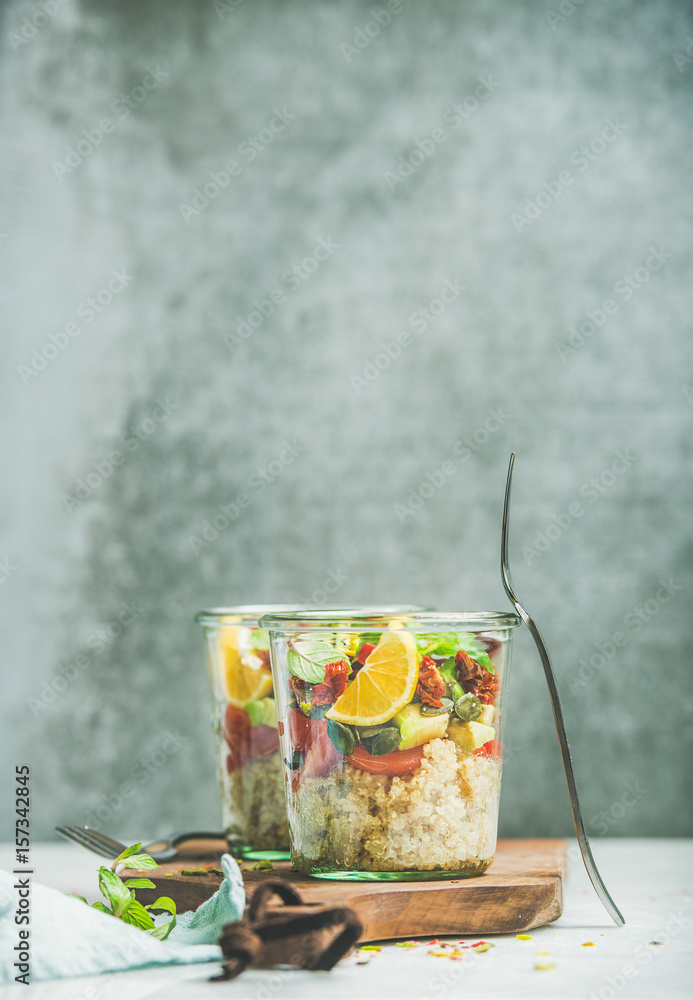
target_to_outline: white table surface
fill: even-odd
[[[230,983],[211,983],[206,980],[219,969],[213,964],[147,970],[38,983],[0,987],[0,998],[26,996],[44,1000],[195,1000],[209,998],[244,1000],[372,1000],[439,1000],[495,998],[520,998],[526,1000],[691,1000],[693,996],[693,840],[604,839],[594,842],[593,851],[606,883],[627,920],[624,928],[614,927],[592,890],[580,862],[570,864],[563,917],[549,926],[532,931],[531,941],[520,941],[513,934],[485,938],[496,946],[482,955],[467,951],[462,962],[430,955],[425,940],[412,949],[385,944],[380,952],[348,956],[330,974],[295,971],[249,971]],[[95,898],[95,875],[100,859],[75,846],[55,843],[33,845],[34,881]],[[13,849],[0,844],[0,868],[12,869]],[[536,962],[556,963],[553,970],[535,969]],[[571,843],[572,858],[578,849]]]

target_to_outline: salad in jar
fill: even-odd
[[[323,614],[269,615],[261,621],[270,630],[272,660],[280,712],[279,728],[287,787],[293,865],[304,873],[333,878],[432,878],[480,875],[491,864],[495,851],[501,770],[501,704],[508,671],[511,630],[520,620],[510,614],[460,615],[420,614],[392,620],[373,616],[338,621]]]
[[[216,739],[218,772],[221,789],[222,821],[229,848],[235,855],[253,859],[263,858],[279,859],[288,858],[289,839],[276,707],[270,665],[268,633],[257,625],[258,617],[270,608],[228,608],[201,612],[195,619],[204,627],[213,704],[212,723]]]

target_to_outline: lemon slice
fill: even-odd
[[[250,633],[249,629],[224,627],[220,633],[218,642],[225,687],[229,703],[242,708],[247,701],[262,699],[272,692],[272,676],[261,664],[261,660],[252,657],[255,663],[249,661],[251,657],[242,655],[241,651],[247,644]]]
[[[367,658],[364,665],[340,697],[326,714],[327,718],[349,725],[377,725],[388,721],[410,701],[414,695],[418,679],[418,659],[415,641],[410,633],[403,631],[390,631],[382,635],[380,642]]]

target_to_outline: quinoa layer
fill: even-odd
[[[302,872],[332,868],[367,871],[444,870],[479,873],[487,868],[495,853],[501,764],[497,759],[464,754],[450,739],[435,739],[425,746],[421,768],[411,776],[391,777],[372,775],[348,764],[326,778],[304,779],[292,802],[291,821],[294,842],[293,861]]]
[[[257,850],[289,850],[289,836],[284,787],[284,772],[281,754],[275,753],[265,758],[253,758],[245,761],[244,766],[231,774],[226,773],[225,762],[221,773],[222,785],[222,811],[225,833],[230,843]]]

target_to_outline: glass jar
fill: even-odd
[[[333,879],[394,880],[455,878],[481,875],[492,862],[495,853],[502,758],[504,694],[508,681],[512,631],[519,623],[517,615],[505,613],[460,614],[364,612],[348,614],[317,612],[267,614],[259,623],[269,631],[271,660],[280,720],[279,728],[285,772],[292,862],[305,874]]]
[[[194,616],[204,631],[213,705],[212,722],[216,739],[218,772],[221,789],[223,826],[230,850],[235,856],[255,860],[283,860],[289,858],[289,838],[286,809],[283,765],[280,750],[276,704],[271,676],[268,633],[257,624],[264,614],[301,611],[301,605],[254,605],[207,609]],[[411,605],[388,609],[393,613],[417,611],[420,607]],[[348,614],[350,609],[330,609],[331,613]]]
[[[291,606],[238,606],[205,610],[196,615],[195,620],[203,627],[212,695],[212,722],[216,739],[218,772],[221,789],[222,821],[229,848],[236,857],[278,860],[288,858],[289,841],[276,706],[270,668],[267,631],[258,628],[258,619],[267,612],[291,610]]]

